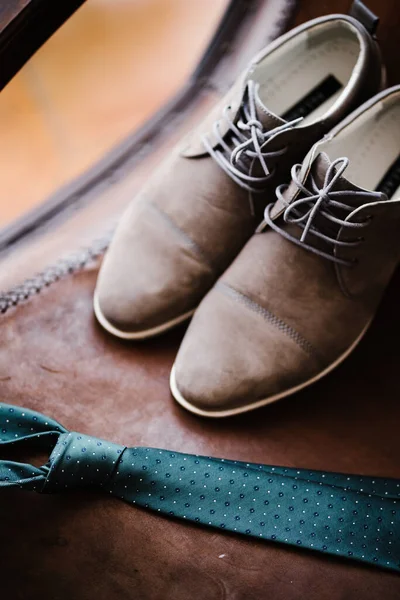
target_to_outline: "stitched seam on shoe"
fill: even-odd
[[[158,215],[162,218],[167,225],[185,241],[187,245],[197,256],[201,258],[204,263],[211,269],[214,271],[214,268],[205,253],[199,245],[188,236],[173,220],[169,215],[164,212],[156,205],[152,201],[147,201],[147,203],[150,207],[156,211]]]
[[[297,331],[280,318],[245,295],[226,284],[218,281],[215,287],[235,300],[261,316],[267,321],[291,339],[308,354],[320,362],[321,360],[317,351],[310,342]]]

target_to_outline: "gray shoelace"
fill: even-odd
[[[291,128],[303,119],[301,118],[285,123],[268,131],[264,131],[264,126],[257,117],[256,102],[258,98],[258,91],[259,85],[250,79],[247,84],[246,92],[247,102],[245,101],[241,109],[241,115],[236,124],[229,114],[231,106],[225,106],[222,112],[223,118],[228,122],[230,134],[229,145],[220,132],[220,119],[213,124],[213,133],[218,143],[217,149],[213,147],[207,135],[202,135],[202,141],[206,150],[227,175],[241,187],[252,193],[259,193],[263,191],[264,184],[269,180],[273,173],[268,166],[267,161],[274,157],[280,156],[286,151],[287,147],[272,151],[262,151],[261,147],[269,139],[278,133]],[[248,171],[254,159],[258,159],[263,171],[263,176],[251,176]],[[251,204],[252,212],[254,212],[254,208]]]
[[[323,187],[319,188],[315,181],[314,177],[310,175],[311,191],[298,179],[302,164],[297,164],[292,167],[291,174],[293,181],[304,196],[288,203],[282,194],[288,189],[287,185],[278,186],[276,190],[276,196],[286,207],[282,217],[287,224],[295,224],[303,230],[300,239],[293,236],[271,219],[270,213],[274,203],[269,204],[266,208],[264,215],[265,221],[271,228],[290,241],[318,255],[336,263],[348,266],[355,265],[356,259],[348,260],[341,259],[335,256],[335,248],[340,247],[355,247],[364,241],[362,237],[346,241],[337,239],[319,230],[315,222],[317,215],[321,216],[338,227],[358,229],[364,228],[369,224],[371,217],[367,218],[362,221],[352,221],[346,220],[356,207],[340,201],[345,197],[364,198],[364,203],[387,200],[387,195],[378,192],[347,190],[334,190],[335,185],[341,177],[349,164],[349,158],[341,157],[333,161],[326,171]],[[305,242],[312,236],[317,237],[332,246],[332,254]],[[335,215],[339,211],[343,211],[344,218],[340,218]]]

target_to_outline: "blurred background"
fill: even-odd
[[[0,94],[0,175],[2,183],[2,196],[0,200],[0,226],[6,225],[26,211],[45,200],[60,187],[85,171],[144,122],[179,90],[196,65],[214,32],[229,0],[88,0],[32,58]]]

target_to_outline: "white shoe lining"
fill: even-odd
[[[302,121],[300,127],[319,119],[331,108],[345,90],[360,56],[360,42],[355,32],[341,21],[334,21],[329,23],[322,24],[297,36],[260,62],[255,71],[255,80],[260,82],[259,96],[262,101],[269,110],[280,116],[285,114],[293,105],[304,97],[329,75],[333,75],[342,85],[342,89],[328,99]]]
[[[400,93],[391,96],[374,105],[362,115],[352,122],[335,136],[325,148],[331,161],[344,155],[349,158],[350,162],[345,175],[351,182],[360,187],[369,190],[376,190],[379,184],[393,163],[399,158],[400,152]],[[400,193],[400,186],[392,197],[398,197]],[[324,150],[324,144],[321,144],[321,150]]]

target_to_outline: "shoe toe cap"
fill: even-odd
[[[168,229],[162,219],[145,203],[137,203],[128,212],[123,219],[102,264],[95,292],[95,311],[99,321],[107,329],[116,334],[133,334],[155,330],[187,316],[196,306],[213,282],[212,270],[196,256],[184,237]]]
[[[176,399],[188,409],[206,416],[227,416],[255,408],[279,398],[312,376],[317,371],[316,359],[311,356],[271,320],[264,317],[262,311],[258,312],[244,303],[238,302],[232,297],[223,293],[217,286],[203,300],[190,325],[179,351],[171,377],[171,390]]]

